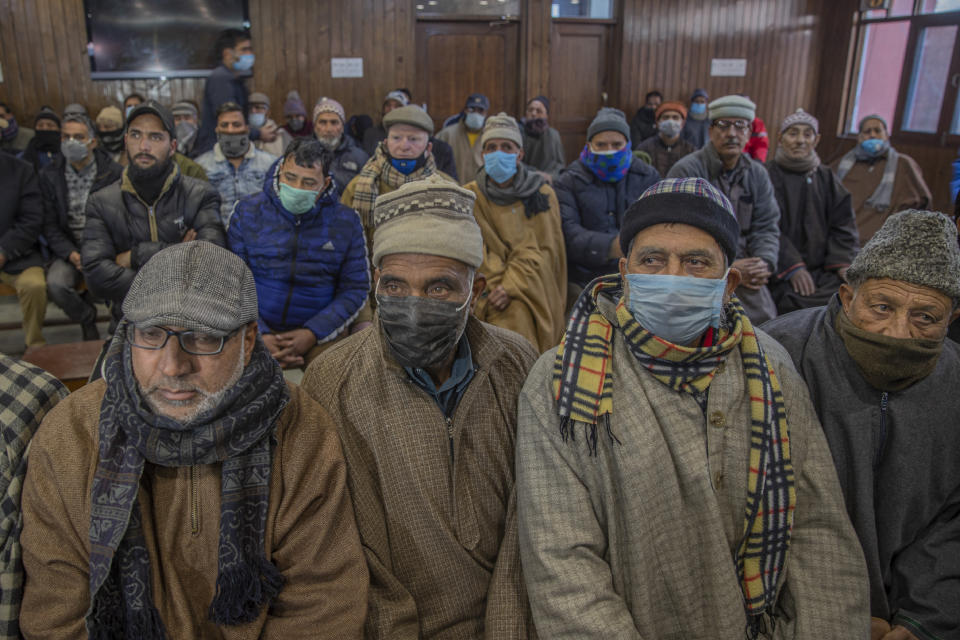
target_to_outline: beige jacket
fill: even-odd
[[[437,134],[436,138],[450,145],[453,150],[456,169],[460,184],[465,184],[475,180],[477,172],[483,165],[481,150],[481,135],[477,136],[475,143],[471,147],[465,124],[462,120],[443,129]]]
[[[256,621],[243,626],[217,627],[206,618],[214,594],[218,565],[221,465],[217,464],[175,468],[146,465],[139,493],[146,544],[151,561],[153,597],[170,639],[331,638],[359,638],[366,610],[367,573],[346,488],[346,468],[330,416],[297,387],[290,384],[291,399],[277,424],[265,538],[266,555],[282,572],[286,583],[268,611],[265,607]],[[89,606],[89,558],[90,494],[98,456],[97,428],[105,384],[101,379],[73,393],[48,414],[33,441],[23,499],[24,528],[22,534],[26,583],[20,621],[24,638],[87,638],[84,617]]]

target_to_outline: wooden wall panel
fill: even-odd
[[[648,90],[659,89],[667,99],[678,99],[686,103],[695,88],[704,87],[712,98],[731,93],[745,93],[758,104],[758,114],[772,130],[784,117],[799,106],[812,111],[816,105],[818,67],[822,64],[819,45],[822,22],[819,18],[823,5],[830,0],[719,0],[622,0],[622,44],[619,60],[619,106],[632,118]],[[710,77],[711,58],[746,58],[748,75],[743,78]]]
[[[286,93],[296,88],[309,109],[320,96],[332,96],[343,104],[348,113],[378,113],[383,96],[392,88],[414,86],[414,20],[412,3],[408,0],[248,0],[257,63],[254,77],[247,83],[251,91],[261,91],[269,95],[278,121]],[[167,104],[186,98],[201,101],[204,79],[132,80],[95,81],[90,78],[82,0],[0,0],[0,62],[3,66],[0,100],[10,102],[19,121],[29,126],[41,105],[49,105],[59,112],[70,102],[84,103],[92,113],[109,104],[119,104],[125,94],[136,91]],[[363,57],[364,79],[331,79],[330,57]]]

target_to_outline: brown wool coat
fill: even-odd
[[[509,205],[499,205],[487,199],[475,181],[464,186],[477,195],[474,214],[483,236],[483,263],[479,269],[487,281],[486,294],[502,284],[512,299],[508,307],[501,311],[489,306],[486,295],[477,303],[475,314],[479,319],[523,335],[542,353],[558,344],[565,327],[565,303],[567,284],[566,252],[557,198],[552,188],[544,183],[539,190],[549,199],[550,208],[529,218],[525,215],[523,203],[519,200]]]
[[[346,339],[322,355],[308,370],[302,386],[328,409],[339,427],[348,467],[348,481],[370,575],[370,601],[364,636],[370,640],[518,640],[532,637],[532,626],[520,569],[514,484],[514,456],[517,398],[524,379],[537,354],[519,335],[477,321],[471,316],[466,331],[475,364],[474,374],[448,424],[434,400],[410,380],[405,371],[387,354],[379,323]]]
[[[153,597],[171,640],[193,638],[235,640],[259,638],[360,638],[366,607],[367,575],[347,492],[344,460],[329,415],[297,387],[290,384],[291,399],[277,424],[265,538],[266,555],[280,570],[286,583],[268,613],[266,607],[252,624],[220,628],[207,620],[207,611],[214,594],[217,571],[220,510],[220,464],[170,468],[146,464],[139,494],[147,549],[151,559]],[[87,638],[83,619],[89,606],[89,558],[90,494],[98,456],[97,428],[105,384],[101,379],[71,394],[46,417],[33,441],[23,499],[24,528],[22,534],[26,583],[20,622],[23,635],[28,638]]]

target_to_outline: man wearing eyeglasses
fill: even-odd
[[[47,416],[33,440],[22,505],[24,525],[21,537],[26,581],[20,620],[23,637],[184,638],[296,637],[359,638],[366,611],[367,571],[346,486],[346,469],[334,425],[326,412],[296,386],[286,383],[278,363],[269,354],[257,332],[257,299],[253,275],[238,256],[207,242],[189,242],[160,251],[138,273],[123,304],[124,315],[104,361],[104,377],[78,391]]]
[[[736,259],[731,266],[741,272],[741,283],[735,292],[751,321],[757,324],[776,317],[777,311],[767,284],[778,262],[779,252],[779,224],[780,212],[769,177],[763,165],[742,152],[751,136],[751,124],[756,114],[756,105],[745,96],[727,95],[709,103],[710,140],[702,149],[683,158],[673,166],[667,177],[672,178],[697,177],[706,179],[723,192],[733,205],[741,231]]]

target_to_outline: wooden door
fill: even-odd
[[[554,20],[551,29],[550,62],[550,93],[551,105],[550,124],[560,132],[567,162],[576,159],[585,142],[587,128],[600,107],[604,105],[612,84],[609,71],[610,49],[612,26],[606,23],[569,22]]]
[[[414,101],[418,104],[425,103],[437,129],[448,116],[458,113],[463,107],[467,96],[473,93],[484,93],[491,101],[490,115],[503,111],[516,117],[519,113],[519,23],[511,20],[487,20],[462,21],[440,20],[418,20],[416,28],[417,59],[416,64],[417,80]]]

